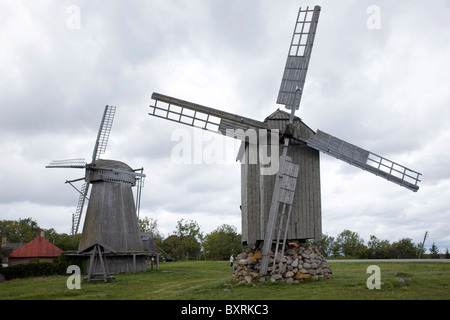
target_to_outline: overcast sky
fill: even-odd
[[[102,158],[124,161],[134,168],[144,167],[147,178],[142,195],[141,216],[157,219],[160,231],[166,236],[172,233],[179,219],[196,220],[204,233],[208,233],[224,223],[236,226],[240,233],[240,165],[228,157],[215,164],[177,164],[171,154],[178,142],[170,139],[176,130],[187,129],[202,147],[219,142],[203,132],[147,115],[152,92],[158,92],[262,121],[279,106],[275,103],[299,6],[321,5],[322,9],[300,109],[297,114],[313,130],[322,130],[422,173],[420,190],[415,193],[321,153],[321,176],[323,232],[334,237],[346,228],[356,232],[367,242],[370,235],[393,242],[408,237],[418,244],[428,230],[427,249],[434,241],[442,251],[450,247],[450,120],[450,2],[444,0],[426,1],[370,1],[226,0],[72,1],[0,1],[0,165],[0,219],[33,218],[43,228],[69,233],[78,195],[65,181],[85,176],[82,169],[44,169],[52,159],[84,158],[90,161],[104,105],[116,105],[117,110],[106,153]]]

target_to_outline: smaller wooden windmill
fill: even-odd
[[[139,208],[141,190],[145,176],[142,169],[133,169],[123,162],[112,160],[100,159],[100,155],[105,152],[115,113],[116,107],[106,105],[98,133],[92,157],[92,162],[88,164],[82,159],[56,160],[51,162],[46,168],[72,168],[85,169],[85,176],[79,179],[68,181],[80,194],[76,211],[72,219],[72,235],[77,234],[85,203],[88,202],[83,229],[78,251],[81,252],[99,245],[113,253],[122,253],[116,257],[108,259],[109,271],[113,273],[145,270],[145,262],[142,256],[137,266],[135,257],[131,260],[126,257],[127,253],[143,251],[143,246],[141,241],[136,208]],[[72,183],[81,180],[85,181],[79,191]],[[134,200],[132,188],[137,185],[137,193],[136,200]],[[92,190],[88,198],[88,192],[92,183]]]

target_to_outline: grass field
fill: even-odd
[[[450,263],[428,262],[415,263],[379,262],[336,262],[330,263],[333,273],[332,279],[289,285],[282,283],[259,282],[254,284],[238,285],[231,280],[232,270],[227,262],[197,261],[199,262],[176,262],[160,264],[160,271],[152,270],[135,274],[117,274],[113,282],[82,282],[79,290],[69,290],[66,285],[67,276],[58,276],[16,279],[0,283],[0,300],[54,299],[59,300],[123,300],[127,299],[176,300],[248,300],[265,300],[322,299],[365,300],[390,299],[421,299],[430,300],[450,298]],[[380,266],[382,286],[380,290],[367,288],[366,281],[371,274],[366,273],[367,267],[374,264]]]

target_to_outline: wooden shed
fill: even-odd
[[[34,259],[38,259],[42,261],[52,262],[55,259],[63,252],[61,249],[54,245],[44,238],[42,230],[40,231],[38,237],[27,243],[18,248],[11,253],[8,259],[8,263],[10,266],[23,263],[27,263]]]
[[[319,151],[309,147],[305,143],[291,143],[288,154],[294,163],[298,164],[300,168],[287,237],[290,240],[301,240],[310,239],[321,240],[322,233],[321,214],[320,169]],[[273,193],[275,181],[275,175],[260,175],[259,157],[257,164],[251,164],[248,158],[248,152],[245,152],[245,161],[241,164],[242,216],[242,244],[255,244],[264,239]],[[278,109],[264,120],[270,129],[278,129],[282,132],[288,123],[290,114]],[[306,140],[315,133],[296,116],[293,123],[296,131],[302,139]],[[282,146],[280,144],[280,155]]]

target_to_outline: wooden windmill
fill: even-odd
[[[320,240],[322,235],[321,216],[319,151],[323,152],[413,191],[417,192],[420,174],[401,165],[321,131],[314,132],[295,115],[295,111],[299,108],[321,7],[316,6],[312,9],[308,8],[299,10],[278,97],[277,103],[285,106],[289,113],[278,109],[262,122],[153,92],[152,99],[156,101],[150,107],[150,115],[241,139],[242,143],[238,158],[242,160],[241,171],[242,223],[242,242],[250,244],[264,242],[262,253],[261,272],[263,276],[267,271],[269,256],[275,236],[277,249],[280,241],[313,239]],[[252,130],[262,132],[280,132],[279,141],[269,141],[279,143],[280,151],[279,171],[273,175],[263,175],[264,164],[250,164],[248,151],[252,146],[248,140],[249,134],[244,134]],[[235,134],[239,129],[242,135]]]
[[[79,179],[68,181],[80,194],[76,211],[72,219],[72,235],[77,234],[85,203],[88,202],[82,234],[79,246],[79,253],[98,244],[112,252],[119,252],[123,253],[143,251],[138,222],[136,207],[139,208],[140,196],[140,189],[143,185],[145,175],[142,168],[134,170],[122,161],[100,159],[100,155],[105,152],[114,118],[116,107],[106,105],[98,133],[92,157],[92,162],[88,164],[82,159],[56,160],[51,162],[46,168],[72,168],[85,169],[85,176]],[[114,272],[128,271],[133,263],[131,270],[135,271],[136,263],[128,261],[122,257],[115,262],[110,257],[109,270]],[[72,183],[81,180],[85,181],[79,191]],[[132,189],[135,185],[138,189],[135,202]],[[141,269],[145,270],[145,262],[142,257]],[[92,183],[92,190],[88,198],[89,187]]]

